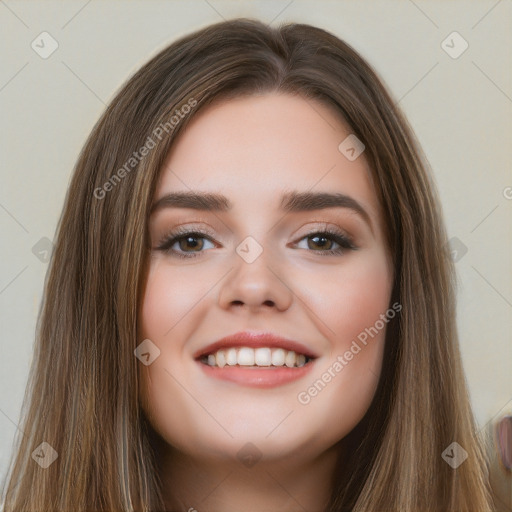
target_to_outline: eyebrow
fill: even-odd
[[[280,208],[286,212],[299,212],[317,210],[332,208],[343,208],[351,210],[363,218],[373,232],[370,216],[360,203],[350,196],[340,193],[314,192],[303,192],[293,191],[284,194],[281,199]],[[219,212],[225,212],[231,210],[233,205],[227,197],[221,194],[215,193],[206,193],[186,192],[175,192],[167,194],[158,200],[151,208],[151,213],[164,208],[188,208],[197,210]]]

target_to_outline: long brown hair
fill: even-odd
[[[125,84],[95,126],[78,159],[59,224],[38,322],[35,353],[25,400],[20,436],[4,491],[4,511],[63,510],[151,511],[164,509],[151,439],[152,431],[140,408],[138,396],[137,319],[148,256],[147,221],[159,171],[171,144],[195,114],[215,100],[273,91],[315,99],[331,107],[362,142],[384,216],[389,246],[395,266],[395,280],[391,301],[402,304],[401,314],[388,326],[382,375],[370,410],[350,435],[349,450],[342,461],[345,471],[335,472],[329,511],[490,511],[485,459],[472,414],[459,352],[455,320],[455,291],[454,272],[435,188],[410,128],[372,68],[348,45],[322,29],[302,24],[288,24],[274,29],[254,20],[239,19],[212,25],[179,40],[156,55]],[[455,440],[470,455],[456,470],[446,463],[440,454]],[[33,461],[32,452],[44,441],[59,455],[46,469]]]

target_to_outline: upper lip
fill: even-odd
[[[314,358],[319,357],[311,349],[299,342],[267,332],[256,332],[242,331],[222,338],[198,350],[194,355],[195,360],[201,357],[215,352],[220,349],[235,347],[248,347],[257,348],[261,347],[282,348],[290,351],[294,351],[298,354],[303,354],[310,358]]]

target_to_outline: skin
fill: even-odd
[[[351,132],[338,116],[324,104],[297,96],[269,93],[216,103],[198,113],[173,145],[161,171],[154,202],[170,192],[193,191],[223,193],[233,204],[232,211],[216,212],[179,208],[160,208],[150,217],[151,254],[139,321],[140,340],[149,339],[160,349],[160,355],[150,366],[142,366],[141,401],[150,422],[162,441],[159,461],[167,506],[172,510],[223,511],[321,510],[328,501],[334,464],[344,445],[341,441],[364,416],[375,393],[382,364],[385,327],[365,345],[308,404],[299,403],[298,394],[308,389],[351,345],[358,335],[376,322],[389,307],[394,270],[385,241],[382,217],[364,154],[350,162],[337,147]],[[267,390],[214,379],[204,374],[192,355],[199,349],[224,336],[243,330],[266,330],[303,343],[319,355],[310,374],[296,381]],[[356,212],[343,207],[286,213],[279,208],[282,193],[290,191],[341,192],[357,200],[368,213],[371,226]],[[183,258],[157,249],[161,241],[178,226],[214,233],[213,242],[198,237],[199,250],[174,243],[174,250],[196,254],[194,258]],[[323,255],[321,251],[338,247],[335,241],[319,241],[313,237],[327,226],[349,234],[358,250],[345,249],[341,254]],[[249,235],[263,247],[263,253],[249,265],[234,250]],[[244,465],[236,454],[250,441],[262,457],[251,468]]]

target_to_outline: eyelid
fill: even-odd
[[[206,238],[211,238],[213,239],[217,236],[213,229],[203,226],[197,227],[193,224],[187,223],[178,225],[170,229],[165,230],[165,234],[160,237],[160,240],[167,240],[172,237],[177,237],[188,234],[193,233],[203,236]]]
[[[294,236],[294,239],[298,241],[312,234],[325,232],[327,233],[334,234],[345,237],[347,239],[354,245],[356,245],[354,236],[347,231],[346,229],[342,228],[338,225],[331,222],[321,221],[312,221],[307,224],[307,228],[302,227],[295,232],[301,232],[303,228],[308,230],[301,235]],[[310,228],[310,224],[318,224],[315,226]]]

